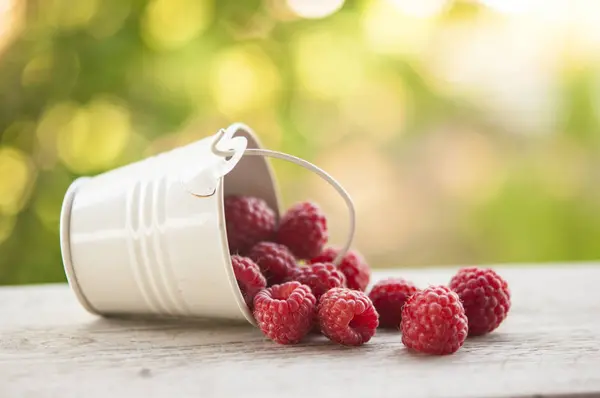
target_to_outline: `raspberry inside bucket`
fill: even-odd
[[[289,298],[296,288],[297,287],[291,284],[283,284],[277,289],[273,289],[272,294],[272,298],[275,300],[286,300]]]

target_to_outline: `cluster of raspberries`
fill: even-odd
[[[327,220],[321,209],[313,203],[305,202],[294,205],[277,222],[275,213],[262,199],[243,196],[230,196],[225,199],[225,211],[227,234],[234,272],[243,297],[253,313],[259,328],[267,337],[280,344],[296,344],[311,332],[320,332],[334,342],[345,345],[362,345],[370,340],[378,327],[398,329],[402,332],[402,341],[408,348],[424,353],[442,355],[456,352],[463,344],[467,336],[481,335],[493,331],[505,319],[510,308],[510,293],[506,281],[492,270],[472,267],[460,269],[447,286],[433,286],[420,290],[412,283],[401,278],[386,279],[375,284],[367,296],[365,292],[370,281],[370,267],[357,251],[350,250],[337,266],[332,263],[339,252],[337,248],[325,247],[328,241]]]

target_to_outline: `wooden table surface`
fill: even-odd
[[[403,348],[399,332],[380,332],[366,345],[356,348],[339,347],[319,335],[298,346],[280,346],[264,339],[259,331],[250,326],[199,322],[152,321],[103,319],[84,312],[66,285],[50,285],[0,288],[0,397],[182,397],[411,397],[509,397],[600,396],[600,264],[570,265],[496,268],[508,281],[513,294],[513,307],[505,323],[491,335],[468,340],[459,352],[451,356],[435,357],[414,354]],[[447,283],[455,268],[427,270],[399,270],[377,273],[375,279],[394,274],[410,278],[422,286]]]

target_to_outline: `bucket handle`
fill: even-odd
[[[332,176],[322,169],[315,165],[305,160],[292,155],[276,151],[264,149],[254,149],[246,148],[243,155],[246,156],[260,156],[274,158],[284,160],[300,166],[318,175],[331,185],[340,195],[344,200],[349,212],[349,232],[346,239],[346,242],[333,261],[334,265],[338,266],[344,257],[350,249],[354,238],[356,223],[356,214],[354,204],[348,192]],[[227,150],[220,150],[217,145],[227,131],[220,129],[211,146],[211,150],[215,155],[223,157],[230,157],[235,154],[235,150],[231,149]]]

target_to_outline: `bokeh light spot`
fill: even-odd
[[[387,0],[390,2],[402,12],[409,16],[419,18],[430,18],[438,15],[448,6],[448,0],[417,0],[419,1],[411,0]]]
[[[212,19],[213,11],[213,5],[211,0],[154,0],[147,5],[142,22],[142,35],[148,45],[152,48],[158,50],[173,49],[181,47],[186,44],[197,36],[208,26]]]
[[[15,215],[22,209],[25,204],[30,189],[30,184],[33,179],[33,167],[27,155],[21,151],[13,148],[4,146],[0,148],[0,213],[7,215]]]
[[[389,2],[379,1],[374,1],[369,3],[362,15],[362,24],[367,42],[372,50],[376,52],[388,54],[415,55],[416,56],[420,55],[429,47],[428,43],[435,28],[435,19],[431,18],[414,18],[401,11],[398,7]]]
[[[79,0],[75,1],[67,0],[47,0],[40,2],[40,10],[39,15],[46,19],[49,24],[55,27],[67,30],[74,29],[86,26],[91,20],[97,12],[99,4],[99,0]]]
[[[212,71],[211,86],[216,103],[220,111],[229,116],[236,116],[245,111],[259,108],[273,102],[279,93],[280,79],[277,68],[269,57],[260,48],[252,46],[241,46],[226,50],[218,55],[213,65]]]
[[[273,19],[281,21],[288,21],[297,20],[299,17],[290,7],[285,1],[277,0],[263,0],[264,7],[268,13]]]
[[[15,0],[0,0],[0,49],[3,49],[7,44],[11,42],[13,38],[19,29],[23,20],[24,11],[26,3]]]
[[[481,3],[490,8],[496,11],[504,13],[513,14],[517,14],[524,13],[533,9],[539,1],[527,0],[480,0]],[[543,2],[539,2],[540,5],[545,6],[545,3],[556,3],[556,1],[543,0]]]
[[[324,98],[338,98],[346,95],[353,90],[362,78],[364,67],[363,61],[366,56],[361,45],[349,32],[345,32],[330,24],[333,29],[323,29],[309,31],[297,37],[295,52],[297,63],[297,71],[301,86],[317,97]]]
[[[58,155],[67,167],[74,172],[82,174],[101,171],[113,166],[117,158],[125,148],[131,135],[130,117],[128,109],[116,101],[105,98],[97,98],[85,107],[79,107],[58,135]]]
[[[57,138],[60,131],[64,130],[74,117],[77,110],[77,104],[70,102],[61,102],[45,110],[41,117],[36,130],[38,144],[38,149],[35,156],[36,162],[41,169],[50,169],[55,166],[57,159],[57,149],[56,151]]]
[[[339,10],[344,4],[345,0],[287,0],[287,4],[292,11],[299,16],[305,18],[323,18],[332,14]]]

